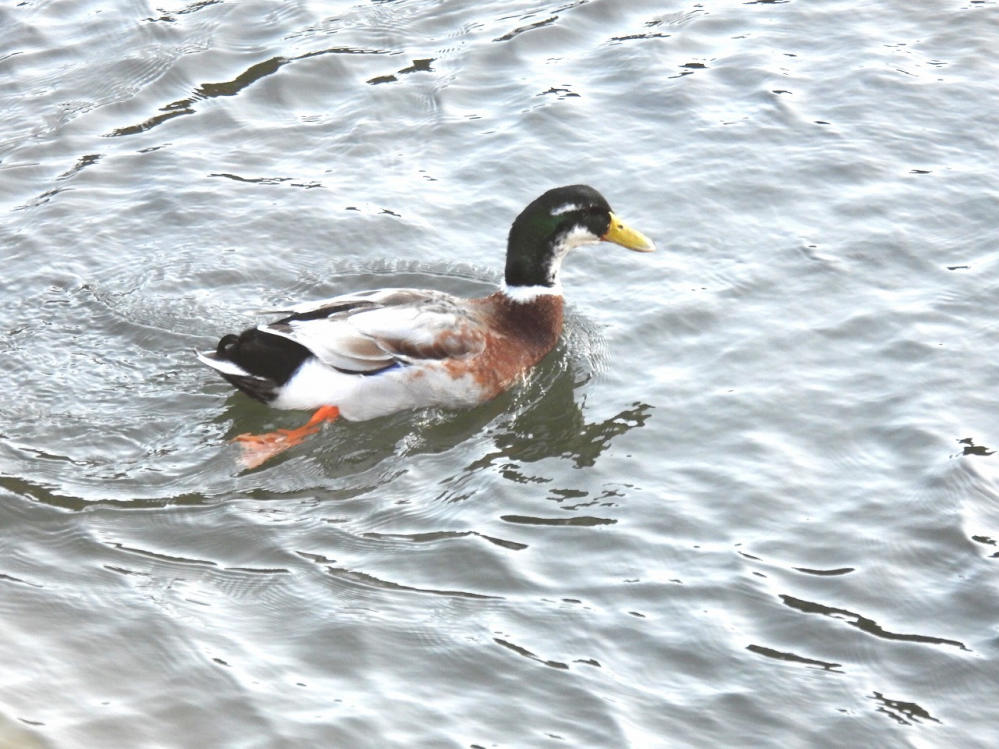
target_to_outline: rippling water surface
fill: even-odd
[[[999,428],[997,424],[999,13],[996,2],[654,2],[650,0],[112,3],[29,0],[0,8],[0,364],[5,394],[0,401],[0,747],[667,747],[746,746],[995,747],[999,738]],[[641,257],[606,244],[574,253],[562,274],[570,309],[565,339],[524,386],[472,412],[411,412],[361,424],[339,423],[257,471],[241,471],[228,437],[300,423],[304,416],[254,405],[198,364],[191,353],[256,320],[253,311],[380,285],[416,285],[480,294],[499,278],[509,221],[544,189],[581,181],[599,188],[626,220],[658,241],[659,252]]]

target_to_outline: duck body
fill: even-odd
[[[247,395],[278,409],[319,409],[304,427],[261,435],[241,435],[235,439],[253,452],[244,463],[253,467],[319,429],[319,424],[341,417],[359,421],[420,407],[467,408],[490,400],[516,383],[556,345],[563,326],[563,301],[559,273],[562,260],[571,249],[606,241],[645,253],[655,249],[650,239],[623,224],[599,192],[583,184],[549,190],[527,206],[514,221],[509,233],[504,284],[493,294],[471,300],[432,290],[388,289],[360,292],[290,307],[279,320],[222,337],[214,351],[198,353],[198,358]]]
[[[222,339],[216,351],[199,354],[200,360],[248,395],[275,408],[306,410],[334,404],[346,420],[361,421],[408,409],[432,406],[451,408],[466,408],[491,400],[519,380],[555,346],[563,326],[563,299],[559,293],[542,293],[521,301],[501,290],[483,299],[462,299],[435,290],[385,289],[345,295],[293,308],[285,318]]]

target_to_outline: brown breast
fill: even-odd
[[[490,296],[473,302],[487,325],[485,349],[471,360],[454,360],[448,367],[455,367],[454,376],[472,373],[488,398],[494,397],[514,384],[528,369],[536,364],[555,346],[561,333],[563,324],[563,298],[559,295],[543,295],[529,302],[515,302],[500,291]]]

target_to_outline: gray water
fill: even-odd
[[[650,0],[145,3],[29,0],[0,7],[0,524],[0,747],[997,747],[999,738],[999,435],[997,421],[999,14],[996,2],[654,2]],[[241,471],[231,436],[302,424],[307,414],[271,411],[236,393],[192,357],[222,335],[260,321],[254,312],[367,287],[411,285],[479,295],[499,279],[508,225],[523,206],[549,187],[582,182],[598,187],[627,222],[657,240],[659,252],[640,256],[605,244],[570,255],[562,273],[569,309],[565,339],[524,386],[472,412],[419,411],[359,424],[341,422],[257,470]]]

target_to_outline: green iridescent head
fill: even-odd
[[[554,287],[558,285],[559,270],[562,260],[570,250],[581,245],[608,241],[636,251],[647,252],[654,250],[654,244],[641,233],[629,228],[615,215],[604,197],[593,188],[585,185],[573,185],[549,190],[528,205],[514,221],[509,234],[505,278],[506,287]]]

